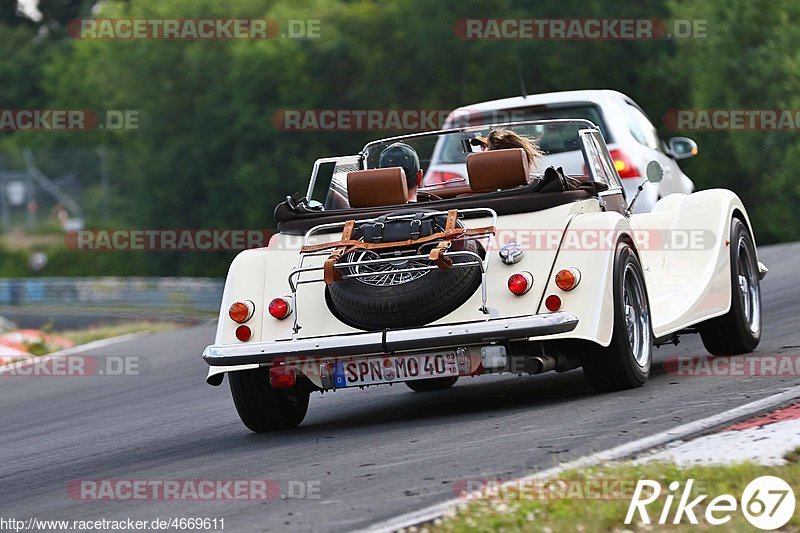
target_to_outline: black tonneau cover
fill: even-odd
[[[597,194],[593,188],[559,192],[541,193],[531,189],[533,184],[520,188],[490,193],[477,194],[447,199],[417,203],[413,206],[421,209],[438,210],[461,209],[487,207],[495,210],[499,215],[532,212],[591,198]],[[303,234],[314,226],[321,224],[341,222],[351,219],[371,219],[397,211],[410,208],[409,204],[368,208],[345,209],[326,211],[309,211],[297,212],[292,210],[285,201],[276,207],[274,215],[280,232],[287,234]]]

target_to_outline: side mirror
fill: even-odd
[[[691,139],[684,137],[674,137],[669,140],[668,147],[670,151],[670,155],[677,160],[690,158],[698,153],[698,148],[696,143]]]
[[[646,180],[641,182],[634,197],[630,203],[627,210],[629,215],[632,211],[634,206],[640,194],[648,182],[653,183],[657,183],[662,180],[664,172],[662,165],[657,160],[651,160],[646,167]]]
[[[648,164],[646,168],[646,177],[649,182],[653,183],[657,183],[661,181],[664,173],[662,165],[656,160],[651,160]]]

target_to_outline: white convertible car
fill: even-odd
[[[501,125],[534,140],[580,146],[588,176],[569,176],[552,167],[534,176],[522,148],[481,152],[472,139],[486,136],[493,126],[467,127],[379,140],[367,144],[357,155],[317,160],[305,198],[290,197],[274,211],[279,230],[266,248],[243,251],[233,261],[227,278],[215,341],[202,355],[210,366],[207,382],[219,386],[227,373],[236,408],[246,427],[258,432],[295,427],[303,421],[311,392],[403,382],[416,392],[445,389],[461,378],[495,373],[528,374],[582,368],[588,382],[598,391],[639,387],[647,381],[655,345],[677,342],[679,335],[698,333],[712,354],[738,354],[755,350],[761,335],[760,281],[768,270],[759,262],[749,218],[741,200],[731,191],[720,189],[666,196],[648,213],[634,215],[599,129],[587,120],[548,120]],[[458,142],[465,154],[469,178],[462,187],[418,190],[416,203],[407,203],[408,186],[403,167],[377,168],[382,151],[399,141],[416,150],[424,173],[437,143],[444,135]],[[647,167],[648,180],[659,181],[662,167],[654,161]]]

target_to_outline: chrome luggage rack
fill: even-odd
[[[486,251],[482,259],[478,253],[467,251],[447,251],[442,254],[447,258],[464,257],[470,260],[452,264],[452,268],[464,268],[477,266],[481,268],[481,278],[482,312],[488,315],[486,304],[487,300],[486,274],[488,268],[489,250],[494,248],[495,233],[469,236],[453,239],[453,242],[472,240],[487,241],[483,244]],[[295,334],[301,329],[297,302],[297,292],[300,284],[325,282],[323,277],[301,280],[299,278],[301,274],[309,272],[322,272],[325,266],[303,266],[307,257],[330,256],[331,250],[313,252],[299,252],[298,263],[288,276],[288,281],[292,294],[292,303],[294,307],[294,319],[293,330]],[[425,253],[414,255],[402,255],[401,260],[428,263],[426,265],[393,270],[392,274],[423,272],[439,269]],[[355,262],[340,262],[335,265],[336,270],[398,262],[398,257],[391,258],[372,259]],[[315,225],[305,233],[302,246],[309,246],[311,237],[320,233],[338,229],[343,230],[346,222]],[[470,208],[457,211],[459,215],[477,213],[483,213],[492,219],[491,226],[496,227],[497,221],[497,212],[490,208]],[[352,273],[340,272],[342,279],[375,277],[379,275],[374,272]],[[385,221],[413,219],[419,215],[415,213],[386,215]],[[448,211],[424,211],[425,217],[447,216]],[[376,218],[356,220],[355,225],[378,222]]]

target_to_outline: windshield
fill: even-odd
[[[423,171],[434,161],[434,152],[438,144],[444,144],[450,147],[449,152],[453,158],[465,162],[468,153],[481,151],[481,146],[474,139],[486,138],[492,130],[500,128],[508,130],[531,140],[546,154],[556,152],[579,150],[578,130],[597,127],[586,120],[553,120],[504,124],[497,124],[489,126],[475,126],[458,130],[445,130],[449,133],[420,134],[403,137],[396,137],[371,143],[365,146],[363,152],[365,156],[366,168],[377,168],[380,154],[386,147],[396,142],[402,142],[409,145],[417,151]]]
[[[534,142],[545,154],[555,151],[575,151],[583,162],[578,131],[586,129],[596,130],[597,126],[586,120],[550,120],[503,124],[494,124],[490,126],[476,126],[401,136],[370,142],[360,152],[360,163],[356,163],[355,156],[338,158],[329,175],[330,191],[326,198],[321,199],[329,209],[347,197],[347,173],[355,168],[368,169],[379,168],[380,154],[389,146],[396,143],[403,143],[409,146],[417,153],[421,169],[426,176],[431,173],[431,168],[436,166],[434,159],[437,148],[444,143],[452,147],[452,153],[464,161],[469,153],[474,153],[485,150],[480,141],[486,138],[492,130],[499,128],[507,129]],[[460,174],[453,174],[449,179],[438,184],[443,187],[450,186],[469,187],[468,178],[465,171]],[[532,174],[541,174],[546,166],[534,164]],[[313,188],[318,191],[320,182]],[[584,174],[581,169],[574,174]],[[325,165],[318,162],[318,168]],[[315,178],[324,179],[315,174]]]
[[[456,111],[447,119],[446,126],[457,127],[463,122],[473,125],[490,124],[500,122],[518,122],[541,121],[547,119],[584,119],[590,121],[599,128],[607,142],[612,142],[609,138],[609,134],[597,106],[590,104],[577,105],[537,106],[498,111],[473,112],[462,115]],[[456,164],[465,162],[465,155],[453,138],[444,138],[434,158],[435,162],[441,164]],[[546,155],[578,150],[577,143],[561,143],[557,137],[549,139],[543,139],[539,146]]]

